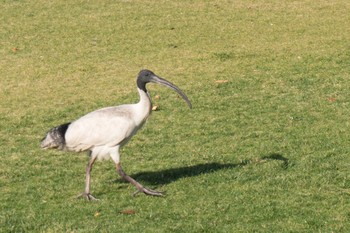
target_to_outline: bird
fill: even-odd
[[[99,200],[93,196],[90,192],[91,173],[93,165],[96,160],[107,159],[111,158],[115,165],[117,171],[121,178],[133,184],[138,189],[132,194],[142,193],[154,196],[164,196],[163,192],[150,189],[145,187],[131,177],[126,174],[122,168],[120,158],[120,148],[126,144],[144,124],[151,113],[152,109],[151,97],[146,88],[146,84],[150,83],[154,83],[165,86],[177,92],[185,101],[190,109],[192,109],[192,105],[189,99],[179,87],[147,69],[143,69],[138,74],[136,80],[137,89],[139,94],[139,102],[132,104],[125,104],[117,106],[105,107],[91,112],[73,121],[59,125],[50,129],[40,143],[42,149],[56,149],[65,151],[78,152],[87,151],[89,158],[85,173],[85,187],[84,192],[77,196],[89,200]]]

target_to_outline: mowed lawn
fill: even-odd
[[[350,26],[350,4],[349,0],[321,1],[300,0],[224,1],[127,1],[1,1],[0,24],[0,232],[295,232],[350,232]],[[72,120],[101,107],[137,102],[136,75],[142,68],[147,68],[177,85],[187,94],[194,108],[190,111],[184,101],[169,89],[152,84],[148,86],[157,110],[153,112],[147,123],[121,151],[121,160],[125,171],[145,186],[167,192],[165,197],[152,197],[140,194],[133,198],[134,187],[120,179],[111,161],[98,161],[93,168],[91,191],[101,201],[89,202],[75,197],[84,190],[85,169],[88,159],[86,155],[52,150],[40,150],[39,142],[50,128]]]

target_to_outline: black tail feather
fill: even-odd
[[[46,136],[42,139],[41,143],[41,147],[45,149],[50,148],[56,148],[63,149],[65,146],[65,135],[70,123],[67,123],[60,125],[49,130]]]

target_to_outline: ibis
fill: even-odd
[[[134,185],[137,189],[134,194],[141,192],[147,195],[162,196],[163,192],[150,189],[145,187],[131,177],[126,174],[122,168],[120,158],[120,148],[126,144],[131,138],[144,124],[151,113],[152,109],[152,104],[150,95],[146,88],[146,83],[156,83],[170,88],[178,93],[186,102],[189,108],[192,108],[191,103],[186,95],[174,84],[158,76],[150,70],[144,69],[139,72],[136,82],[140,99],[138,103],[115,106],[102,108],[89,113],[74,121],[60,125],[49,130],[41,142],[41,147],[44,149],[52,148],[67,151],[78,152],[87,151],[89,156],[89,161],[86,167],[85,189],[83,193],[78,196],[90,200],[97,200],[90,192],[90,186],[92,166],[96,160],[111,158],[115,165],[117,171],[122,178]]]

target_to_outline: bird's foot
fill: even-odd
[[[76,197],[79,198],[84,198],[89,201],[96,201],[100,200],[96,198],[89,193],[86,193],[84,192],[82,193]]]
[[[156,196],[164,196],[164,192],[162,192],[154,190],[148,189],[144,187],[142,187],[140,188],[132,194],[134,195],[132,196],[136,196],[138,193],[142,192],[147,195]]]

